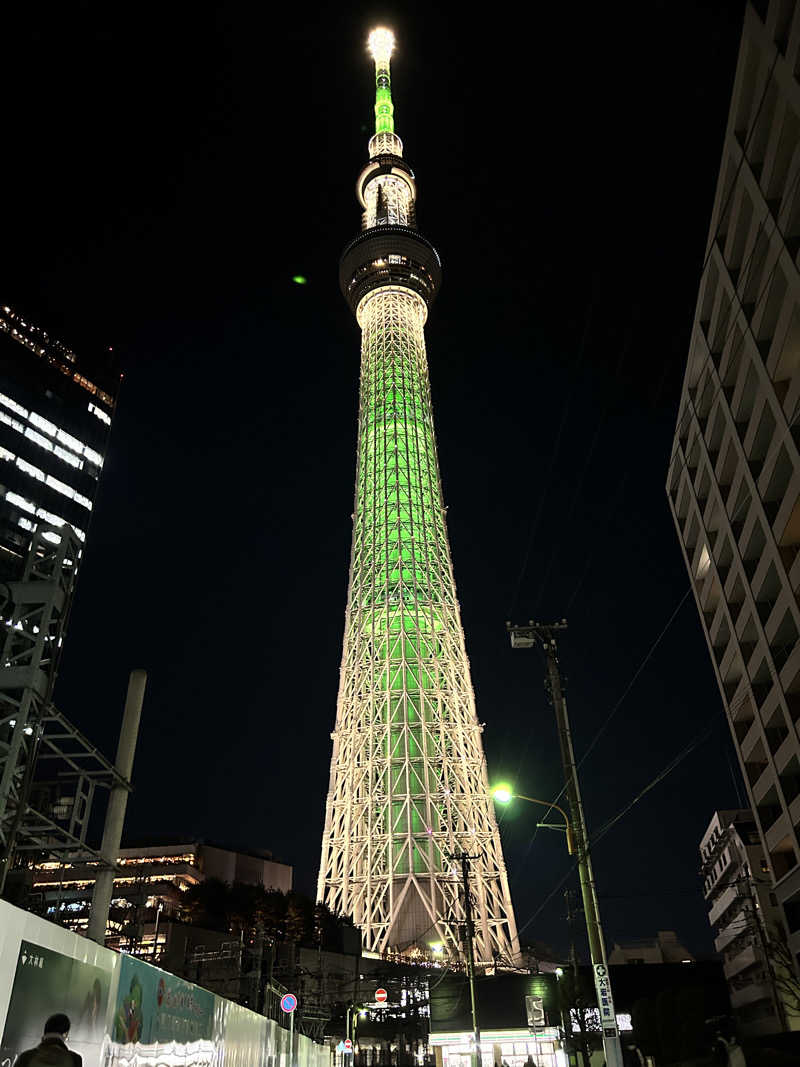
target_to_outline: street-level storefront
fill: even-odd
[[[485,1030],[481,1032],[481,1067],[531,1067],[531,1062],[537,1067],[567,1067],[567,1058],[562,1046],[558,1029],[554,1027],[545,1027],[535,1032],[525,1029]],[[473,1035],[471,1031],[431,1033],[429,1041],[435,1053],[437,1067],[472,1067]]]

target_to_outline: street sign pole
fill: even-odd
[[[293,1034],[294,1028],[294,1013],[297,1006],[297,997],[291,993],[285,993],[281,999],[280,1006],[284,1013],[289,1015],[289,1048],[288,1067],[294,1067],[295,1063]]]

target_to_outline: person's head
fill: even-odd
[[[44,1027],[44,1036],[58,1036],[65,1039],[70,1031],[70,1021],[67,1015],[63,1013],[57,1013],[50,1016],[47,1020]]]

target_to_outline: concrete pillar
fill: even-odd
[[[118,859],[128,797],[128,789],[116,783],[111,789],[105,822],[101,851],[102,858],[107,866],[99,870],[94,886],[88,930],[88,937],[100,945],[104,944],[109,911],[113,891],[114,867]],[[115,765],[120,776],[129,782],[131,778],[147,675],[143,669],[134,669],[130,676]]]

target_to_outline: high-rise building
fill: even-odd
[[[0,893],[4,888],[20,842],[27,851],[35,844],[55,855],[72,857],[84,852],[95,786],[113,775],[113,769],[53,705],[53,689],[81,557],[106,449],[119,377],[113,373],[109,354],[86,360],[8,307],[0,308],[0,636],[2,640],[2,668],[0,672]],[[47,756],[39,761],[56,780],[35,773],[38,758],[44,750]]]
[[[361,381],[353,538],[342,664],[317,897],[335,911],[350,915],[361,929],[366,950],[460,954],[464,915],[460,855],[468,854],[477,959],[511,961],[518,955],[516,928],[495,816],[493,811],[451,563],[434,433],[424,334],[426,318],[441,281],[440,256],[416,228],[416,181],[394,128],[390,80],[391,32],[380,28],[369,36],[376,69],[375,133],[369,143],[369,159],[357,181],[357,197],[363,210],[362,231],[344,250],[340,264],[341,289],[362,330]]]
[[[731,104],[667,483],[668,496],[720,689],[779,903],[783,906],[792,956],[800,954],[800,701],[800,433],[800,117],[800,10],[794,2],[773,0],[762,19],[753,5],[747,6]]]
[[[715,948],[721,954],[732,1006],[743,1032],[749,1035],[777,1033],[785,1029],[786,1012],[776,974],[784,969],[782,961],[770,946],[781,940],[778,928],[782,921],[753,815],[749,809],[716,811],[700,843],[701,868],[704,896],[709,908],[709,921],[715,933]]]
[[[0,579],[13,580],[19,577],[34,527],[43,524],[57,528],[68,522],[76,531],[80,541],[84,541],[103,464],[119,380],[107,353],[93,360],[80,356],[7,306],[0,309],[0,525]],[[49,541],[60,537],[53,529],[45,535]]]

